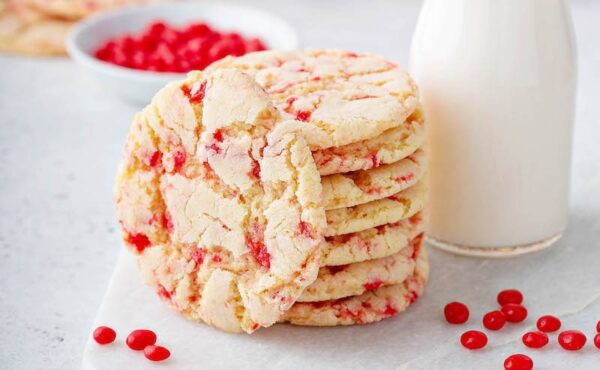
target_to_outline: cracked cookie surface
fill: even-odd
[[[322,176],[338,173],[343,173],[361,170],[366,170],[386,164],[395,163],[410,155],[423,145],[425,140],[425,122],[422,107],[418,107],[401,125],[387,130],[375,138],[360,141],[342,146],[313,151],[313,157]]]
[[[381,287],[401,283],[414,272],[416,257],[419,253],[423,239],[420,235],[412,239],[400,252],[386,257],[346,265],[323,267],[320,270],[316,281],[306,288],[297,302],[311,302],[338,299],[350,296],[360,295],[366,292],[375,290]]]
[[[392,128],[401,126],[417,107],[418,97],[417,87],[406,71],[379,56],[368,54],[360,54],[339,50],[309,50],[307,51],[269,51],[252,53],[236,58],[229,57],[213,63],[206,71],[226,67],[232,67],[251,74],[270,96],[277,107],[285,114],[301,122],[301,128],[311,150],[316,150],[342,146],[374,138]],[[191,72],[192,76],[203,72]]]
[[[138,265],[143,277],[173,307],[189,318],[202,321],[226,331],[252,331],[274,324],[301,294],[303,289],[316,279],[321,259],[325,214],[321,203],[320,178],[310,151],[294,121],[285,121],[262,88],[249,76],[237,70],[216,71],[169,84],[156,95],[152,103],[136,116],[127,141],[117,180],[116,191],[117,210],[126,244],[139,255]]]
[[[323,206],[327,210],[349,207],[385,198],[415,185],[421,178],[427,167],[425,153],[420,149],[411,155],[397,162],[381,166],[367,170],[363,170],[341,174],[335,174],[323,177],[321,181],[323,190]]]
[[[425,207],[427,198],[427,189],[425,179],[422,179],[413,186],[388,197],[351,207],[335,209],[326,211],[327,225],[325,236],[327,237],[352,233],[387,224],[397,222],[403,219],[408,218],[420,211]]]
[[[427,252],[424,247],[417,256],[414,273],[402,283],[379,288],[360,295],[334,300],[318,302],[298,302],[286,313],[281,322],[287,322],[295,325],[316,326],[330,326],[364,324],[376,322],[386,318],[392,317],[405,310],[422,295],[429,276],[429,265]]]
[[[419,236],[422,237],[424,229],[423,212],[418,212],[413,216],[394,223],[387,224],[371,228],[358,232],[335,236],[326,237],[322,247],[323,253],[322,266],[338,266],[380,258],[392,255],[399,252],[410,244],[411,240]]]

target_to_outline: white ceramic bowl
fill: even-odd
[[[192,22],[203,21],[221,31],[238,31],[245,37],[258,37],[263,40],[269,49],[291,50],[298,48],[298,39],[296,33],[290,25],[277,16],[255,9],[239,5],[216,3],[207,4],[193,1],[184,1],[164,4],[126,8],[94,17],[84,21],[77,25],[71,33],[67,42],[68,52],[72,58],[97,77],[97,81],[106,89],[124,99],[143,105],[149,103],[152,97],[159,89],[172,80],[184,78],[185,74],[152,72],[131,69],[100,61],[93,56],[94,51],[109,38],[128,33],[138,33],[150,23],[159,19],[176,26],[182,26]]]

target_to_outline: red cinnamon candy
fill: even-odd
[[[492,311],[487,313],[483,318],[483,323],[484,327],[490,330],[498,330],[505,326],[506,319],[504,315],[501,311],[495,310],[497,311]]]
[[[152,361],[158,362],[159,361],[163,361],[169,358],[170,356],[170,351],[166,348],[162,346],[151,345],[144,347],[144,354],[146,358]]]
[[[143,349],[148,346],[156,343],[157,337],[153,331],[145,329],[138,329],[131,332],[126,339],[126,344],[130,349],[138,351]]]
[[[469,311],[468,307],[464,304],[460,302],[450,302],[445,306],[444,310],[444,314],[447,321],[452,324],[460,324],[464,323],[468,320],[469,316]]]
[[[116,333],[112,328],[105,326],[99,326],[94,330],[93,334],[93,338],[97,343],[101,345],[105,345],[113,342],[116,338]]]
[[[505,315],[506,321],[513,323],[521,322],[525,320],[528,314],[527,309],[523,306],[519,304],[514,304],[510,303],[505,305],[501,308],[501,312]]]
[[[554,332],[560,329],[561,325],[561,321],[557,317],[550,315],[545,315],[540,317],[537,321],[536,325],[539,330],[543,332]]]
[[[560,333],[558,337],[558,342],[563,349],[570,351],[577,351],[584,347],[587,340],[585,334],[580,331],[576,330],[567,330]]]
[[[547,334],[538,331],[536,332],[528,332],[523,335],[522,340],[523,344],[528,347],[533,348],[539,348],[543,347],[547,344],[549,340]]]
[[[181,28],[175,27],[161,21],[157,21],[150,24],[145,30],[135,35],[125,34],[105,41],[94,53],[96,58],[109,63],[129,68],[150,71],[183,73],[194,69],[201,70],[213,62],[228,56],[240,56],[250,52],[266,50],[265,44],[259,38],[245,38],[240,34],[233,32],[225,33],[212,29],[208,24],[201,22],[192,23],[186,27]]]
[[[533,369],[534,364],[531,358],[523,354],[513,354],[505,359],[504,364],[504,370],[529,370]]]
[[[472,350],[476,350],[482,348],[486,345],[488,341],[487,336],[483,332],[475,330],[471,330],[462,334],[460,341],[463,346],[468,349]]]
[[[523,301],[523,296],[521,292],[519,290],[515,289],[508,289],[500,292],[497,296],[497,300],[500,305],[503,306],[507,304],[521,304]]]

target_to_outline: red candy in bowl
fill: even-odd
[[[193,70],[201,70],[213,62],[228,56],[240,56],[250,52],[266,50],[265,44],[259,37],[247,37],[236,32],[221,32],[205,22],[194,22],[182,27],[173,26],[163,21],[154,21],[138,34],[125,34],[109,39],[101,44],[94,53],[95,57],[103,61],[124,67],[141,70],[151,71],[184,73]]]
[[[214,61],[230,55],[238,55],[267,49],[292,50],[298,47],[296,32],[284,21],[275,15],[245,6],[221,3],[184,2],[125,8],[87,19],[76,26],[68,40],[68,51],[72,58],[95,76],[102,87],[124,99],[146,105],[158,90],[169,82],[181,78],[190,70],[202,69]]]

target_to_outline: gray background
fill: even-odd
[[[114,98],[98,88],[88,76],[71,61],[64,59],[31,59],[2,55],[0,59],[0,324],[0,369],[68,369],[80,367],[83,347],[91,332],[93,321],[121,246],[113,208],[112,189],[116,166],[129,124],[137,108]],[[600,320],[600,174],[600,41],[600,0],[572,0],[579,50],[579,89],[573,179],[573,208],[570,227],[564,239],[550,250],[516,260],[490,261],[463,258],[432,251],[432,278],[430,293],[465,299],[492,293],[509,281],[532,281],[531,286],[523,284],[530,295],[535,293],[548,308],[561,303],[572,303],[571,314],[591,322],[594,315]],[[261,0],[253,4],[282,15],[298,29],[303,47],[335,47],[380,53],[406,66],[410,41],[420,1],[339,1],[309,0],[301,1]],[[505,272],[496,281],[480,282],[481,273],[487,269]],[[453,275],[451,282],[445,272],[449,266],[462,266],[465,274]],[[430,364],[442,367],[444,362],[459,354],[446,354]],[[418,307],[428,307],[427,294]],[[475,290],[473,283],[487,284]]]

